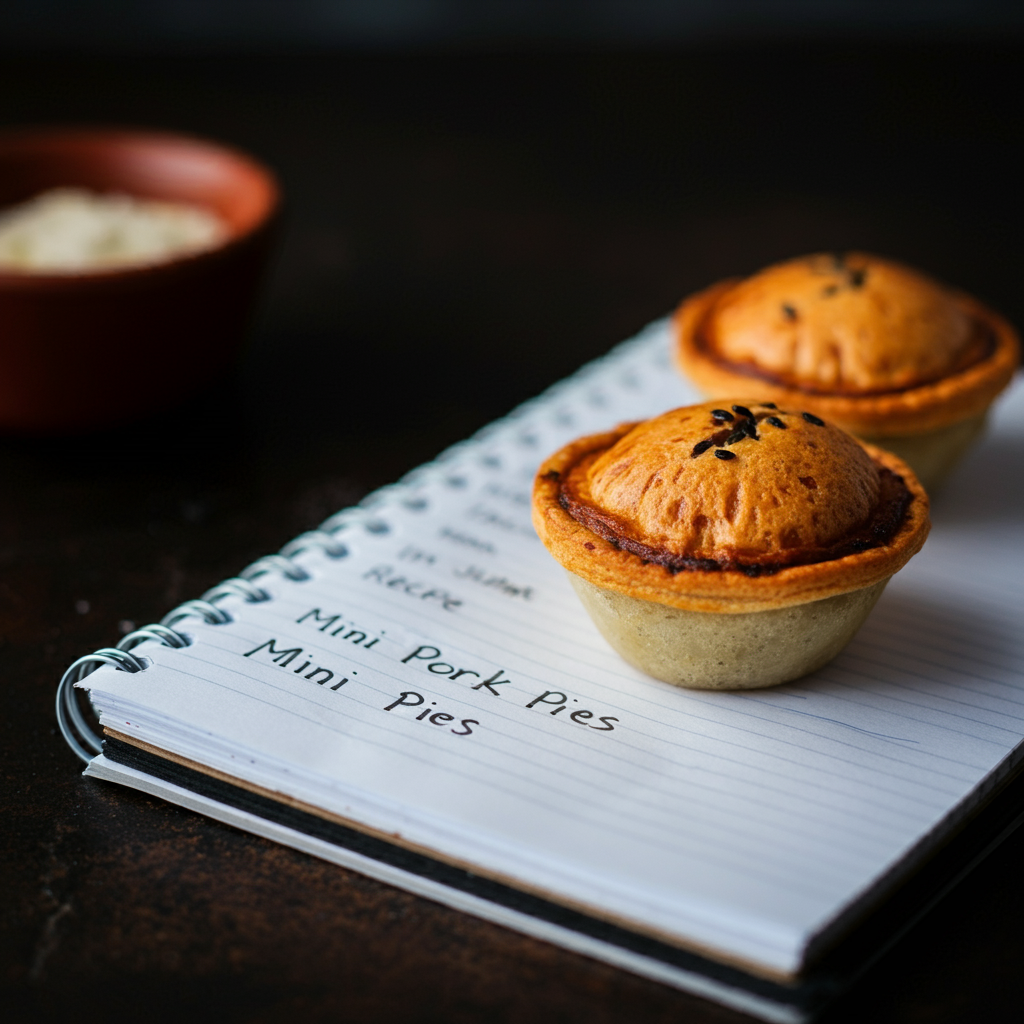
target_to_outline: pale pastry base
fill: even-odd
[[[604,638],[630,664],[653,677],[685,688],[729,690],[750,689],[779,684],[801,677],[828,663],[845,647],[863,623],[886,586],[888,579],[855,591],[785,608],[736,614],[689,611],[629,596],[595,585],[570,572],[569,580]]]
[[[985,432],[987,411],[975,416],[923,434],[897,436],[859,434],[861,438],[898,456],[910,466],[929,493],[938,487],[966,451]]]

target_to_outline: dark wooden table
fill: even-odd
[[[70,660],[161,614],[442,449],[670,309],[682,295],[717,278],[811,249],[862,247],[898,256],[972,290],[1024,323],[1024,148],[1020,115],[1022,49],[1018,44],[872,44],[807,42],[644,54],[601,54],[12,57],[0,61],[0,124],[114,122],[184,129],[225,139],[256,152],[279,170],[289,199],[288,229],[251,346],[238,373],[170,415],[90,437],[0,440],[0,656],[3,660],[2,999],[6,1020],[286,1021],[740,1021],[738,1014],[471,918],[127,790],[87,781],[54,728],[55,683]],[[828,1016],[832,1022],[1017,1021],[1024,1003],[1024,834],[991,856]]]

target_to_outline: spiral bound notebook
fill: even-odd
[[[622,662],[602,640],[530,525],[530,481],[541,458],[569,439],[697,399],[670,364],[668,325],[661,322],[468,440],[192,602],[70,668],[57,695],[61,730],[87,763],[86,775],[127,785],[489,919],[774,1021],[803,1021],[869,963],[1019,820],[1022,786],[1015,781],[1024,738],[1024,590],[1018,572],[1024,541],[1020,517],[985,500],[1007,447],[1024,442],[1024,390],[1018,388],[1000,405],[993,430],[936,506],[936,527],[925,549],[892,583],[865,627],[839,659],[808,678],[769,690],[726,693],[681,690],[645,677]],[[86,689],[105,733],[102,751],[73,693]]]

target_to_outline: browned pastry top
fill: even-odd
[[[757,388],[765,399],[798,402],[852,431],[872,435],[924,432],[982,412],[1011,377],[1020,357],[1015,331],[998,316],[974,300],[896,262],[861,253],[811,255],[777,264],[741,281],[723,281],[683,302],[676,319],[678,358],[682,369],[708,394],[732,394]]]
[[[853,394],[896,390],[936,380],[980,360],[991,346],[991,340],[949,290],[918,272],[891,261],[860,253],[813,255],[774,265],[740,282],[721,293],[701,324],[702,340],[708,350],[735,366],[746,366],[780,382],[814,391]]]
[[[538,476],[534,496],[534,522],[542,539],[562,565],[596,584],[655,601],[696,610],[747,611],[798,603],[867,586],[891,576],[921,546],[928,531],[928,500],[912,472],[894,456],[868,446],[811,413],[750,401],[713,402],[677,409],[641,423],[624,425],[612,432],[580,439],[547,459]]]

